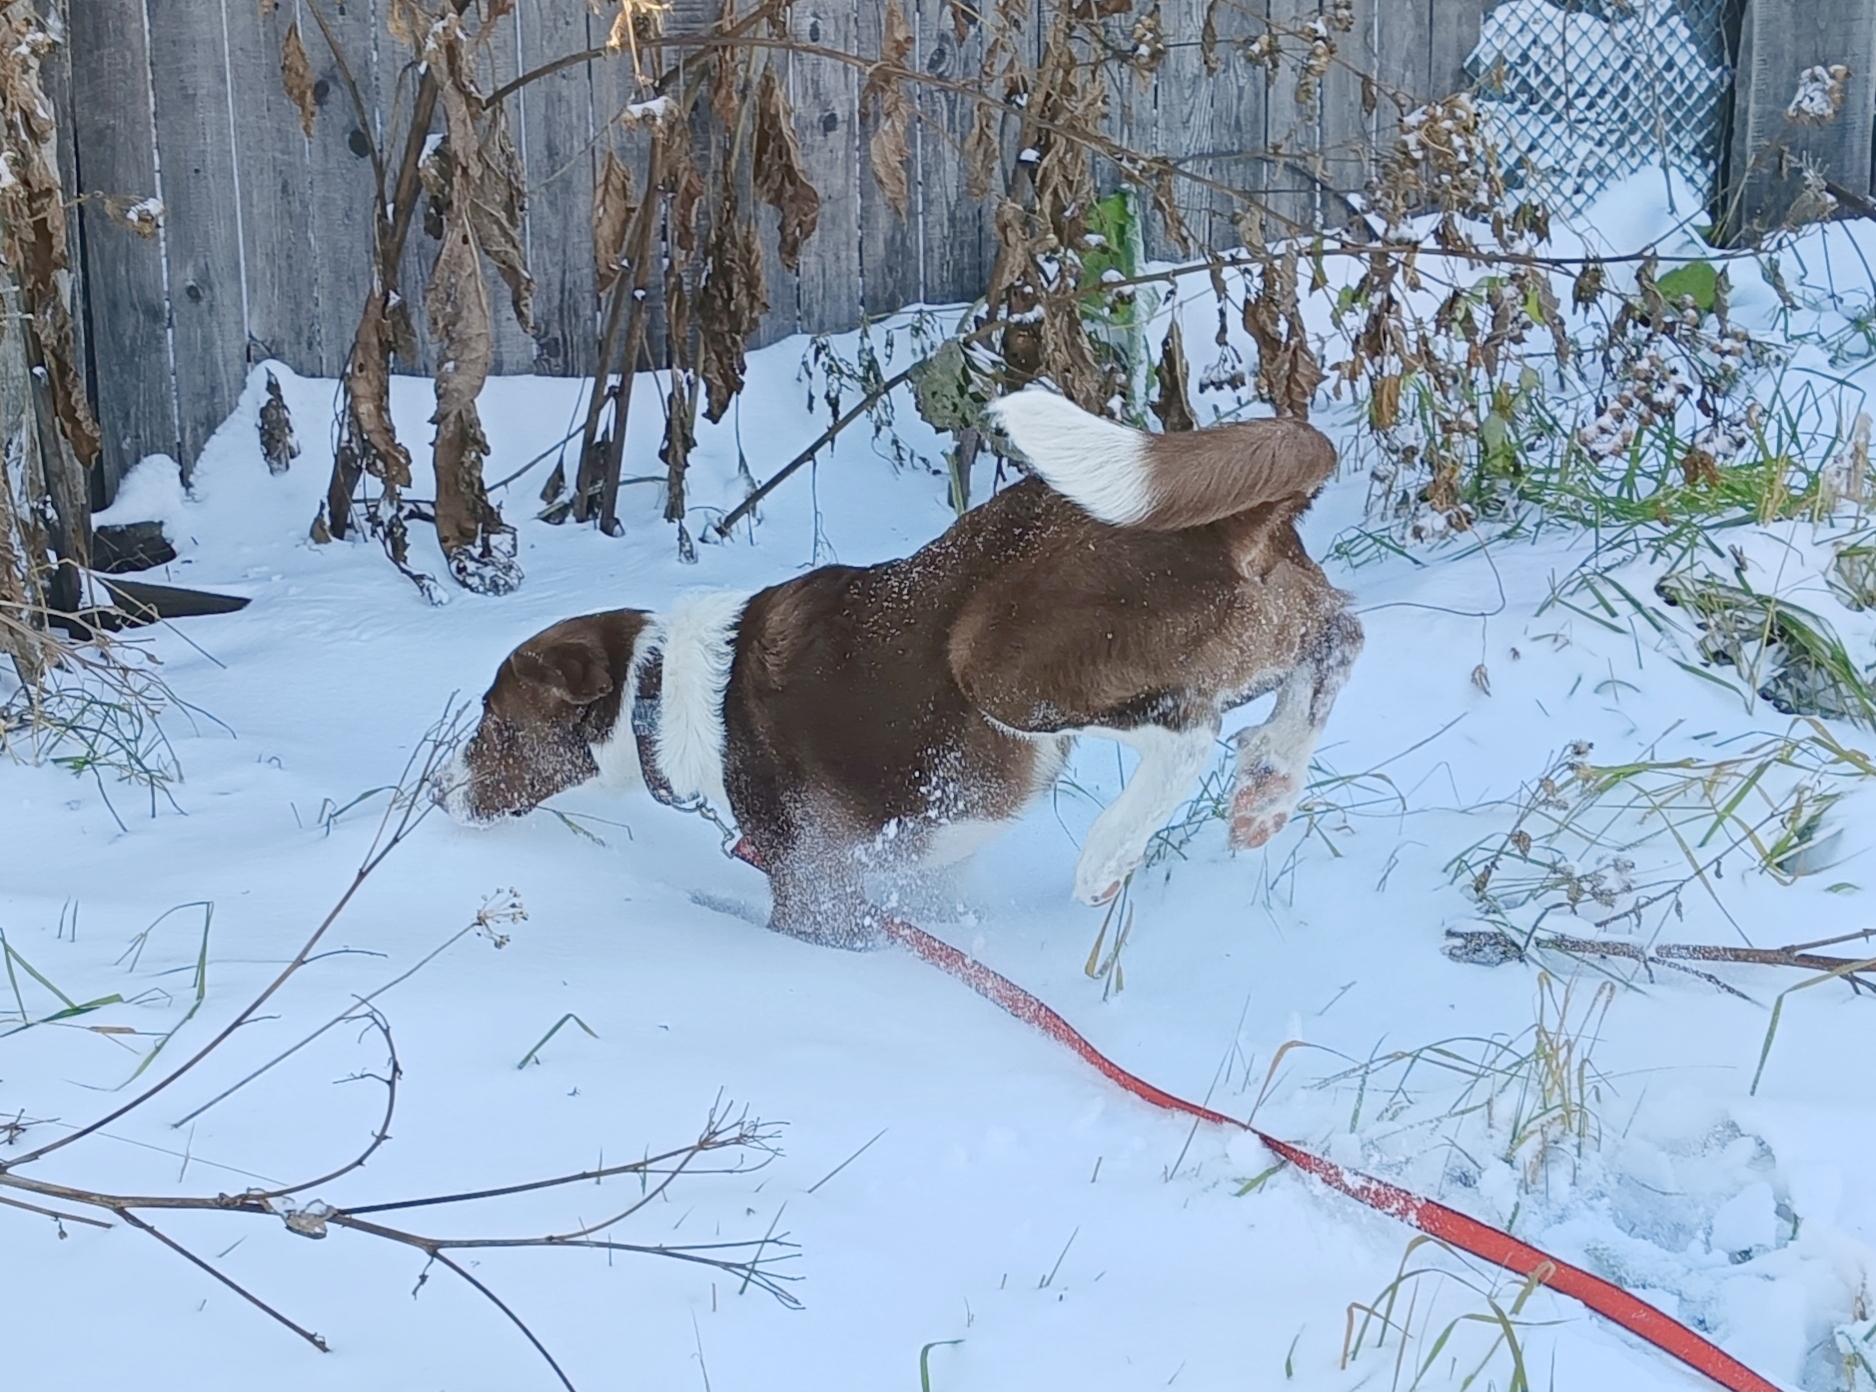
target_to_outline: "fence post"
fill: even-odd
[[[1868,194],[1871,186],[1872,121],[1876,116],[1876,0],[1748,0],[1742,23],[1731,150],[1728,230],[1736,237],[1751,237],[1784,225],[1800,192],[1802,171],[1808,166],[1855,194]],[[1803,69],[1842,64],[1851,69],[1842,112],[1829,124],[1802,124],[1787,115]]]

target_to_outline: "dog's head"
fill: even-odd
[[[504,660],[483,700],[481,721],[445,774],[440,799],[452,817],[468,824],[525,814],[550,797],[599,773],[591,747],[611,737],[621,716],[624,683],[643,616],[632,610],[617,614],[593,615],[562,622],[527,640]]]

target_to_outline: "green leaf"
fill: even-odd
[[[1678,308],[1684,296],[1692,296],[1695,305],[1703,314],[1712,312],[1716,301],[1717,271],[1713,264],[1704,260],[1697,260],[1685,264],[1659,277],[1657,287],[1671,307]]]

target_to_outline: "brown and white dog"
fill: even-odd
[[[1229,836],[1234,848],[1259,847],[1282,828],[1302,791],[1313,747],[1363,639],[1358,621],[1304,550],[1293,525],[1336,462],[1330,441],[1301,421],[1263,420],[1154,436],[1088,414],[1060,397],[1032,388],[995,404],[996,422],[1037,475],[991,498],[911,557],[870,567],[828,566],[756,593],[689,595],[664,615],[626,609],[568,619],[527,640],[502,663],[444,797],[457,819],[479,823],[527,812],[562,789],[597,777],[646,786],[664,802],[706,803],[734,823],[773,879],[772,927],[822,943],[865,947],[878,932],[863,884],[869,871],[960,861],[1052,784],[1076,735],[1097,734],[1133,746],[1141,756],[1130,782],[1090,829],[1076,868],[1074,894],[1091,905],[1110,899],[1211,762],[1223,712],[1275,690],[1268,720],[1239,734]]]

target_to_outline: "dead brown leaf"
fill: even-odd
[[[1189,404],[1188,379],[1189,373],[1179,320],[1175,316],[1164,339],[1157,374],[1158,395],[1149,405],[1167,433],[1190,431],[1196,428],[1196,422]]]
[[[1161,216],[1166,234],[1184,257],[1192,255],[1194,244],[1177,202],[1173,167],[1163,164],[1156,172],[1152,185],[1152,200],[1155,208]]]
[[[1680,462],[1685,484],[1690,487],[1718,485],[1722,481],[1716,458],[1707,450],[1694,445],[1685,451]]]
[[[861,95],[861,112],[873,110],[874,128],[869,139],[869,159],[875,181],[896,214],[904,219],[910,207],[909,161],[910,157],[909,135],[914,113],[912,100],[899,76],[913,47],[913,33],[900,3],[889,3],[885,6],[883,43],[878,61],[870,68]]]
[[[526,176],[502,106],[498,105],[490,110],[484,128],[484,161],[471,206],[478,239],[484,254],[493,261],[509,290],[514,317],[525,333],[533,331],[532,304],[534,285],[522,239],[522,224],[526,203]]]
[[[1402,380],[1399,374],[1385,374],[1374,381],[1370,407],[1370,416],[1372,428],[1383,431],[1392,428],[1398,418]]]
[[[817,229],[821,198],[809,180],[786,96],[772,69],[766,67],[758,84],[755,134],[752,152],[754,198],[776,208],[780,216],[778,254],[785,268],[798,271],[802,243]]]
[[[993,103],[983,102],[976,104],[971,126],[963,145],[967,197],[973,201],[983,200],[992,188],[1001,160],[999,143],[1000,111]]]
[[[1326,376],[1308,343],[1297,297],[1298,254],[1293,248],[1285,256],[1265,261],[1259,295],[1245,299],[1242,324],[1259,346],[1258,386],[1260,393],[1272,402],[1279,416],[1308,420],[1310,401]]]
[[[667,429],[658,455],[668,468],[664,516],[666,520],[682,522],[686,514],[686,479],[691,451],[695,444],[693,424],[695,412],[694,381],[687,372],[673,372],[667,402]]]
[[[713,422],[720,420],[744,382],[746,339],[755,331],[768,307],[758,235],[752,220],[736,216],[734,201],[726,200],[711,237],[697,303],[699,334],[699,369],[708,391],[706,417]]]
[[[315,80],[301,39],[297,22],[289,26],[282,44],[281,70],[286,93],[298,108],[301,128],[305,136],[311,137],[317,109],[314,93]]]
[[[390,335],[382,290],[369,296],[355,337],[346,375],[347,395],[363,448],[366,471],[393,487],[408,487],[411,481],[409,453],[396,438],[389,405],[389,377]]]
[[[628,224],[636,208],[630,171],[611,149],[607,149],[599,180],[596,184],[592,220],[593,246],[597,290],[602,294],[609,290],[621,271]]]
[[[1221,71],[1223,64],[1216,54],[1218,43],[1217,13],[1224,0],[1208,0],[1201,27],[1200,50],[1204,68],[1208,76],[1214,76]]]
[[[479,259],[481,253],[470,220],[460,212],[453,212],[425,294],[425,311],[438,346],[439,367],[436,379],[436,422],[459,413],[476,399],[493,364],[494,340],[492,313]]]

